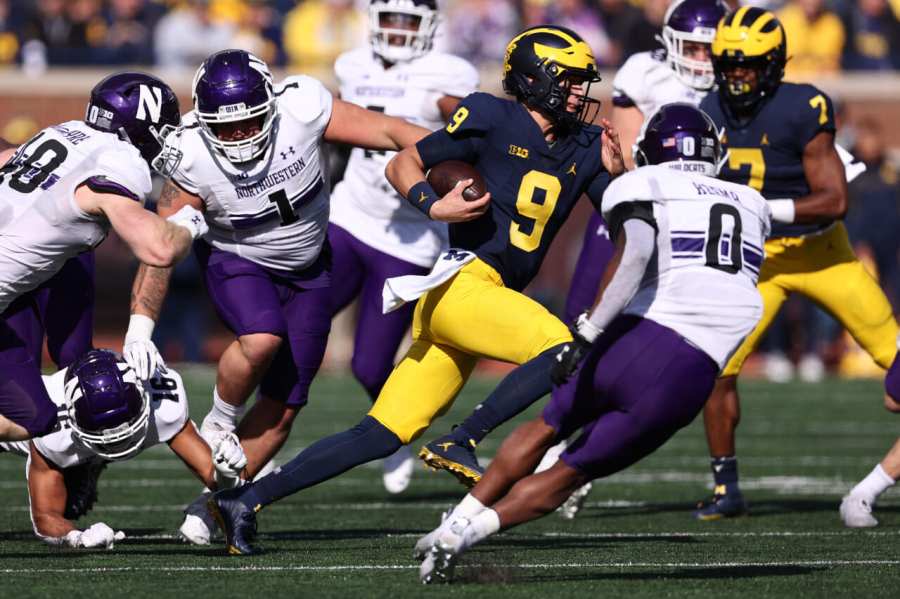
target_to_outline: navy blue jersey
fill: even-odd
[[[812,85],[804,84],[782,83],[772,98],[764,102],[756,115],[746,123],[737,123],[725,106],[720,93],[711,93],[700,103],[700,108],[707,112],[720,129],[725,128],[724,147],[729,153],[728,160],[718,176],[725,180],[748,185],[759,191],[767,199],[794,199],[811,193],[803,169],[802,158],[805,147],[820,132],[835,133],[833,102],[826,94]],[[811,233],[826,227],[829,223],[801,224],[773,223],[772,237],[792,237]]]
[[[476,220],[449,225],[450,246],[469,250],[498,271],[507,287],[520,291],[525,288],[537,273],[552,241],[581,195],[586,192],[599,212],[602,194],[610,179],[601,162],[601,127],[585,126],[577,133],[559,138],[552,146],[548,144],[538,125],[521,104],[482,93],[473,93],[463,100],[446,128],[435,132],[418,142],[417,148],[426,168],[447,160],[460,160],[473,164],[484,178],[492,199],[488,211]]]

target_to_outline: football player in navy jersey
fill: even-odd
[[[886,296],[853,253],[842,219],[847,209],[847,189],[843,165],[834,144],[835,123],[832,100],[813,85],[782,82],[787,57],[784,30],[773,13],[745,5],[725,17],[718,26],[712,50],[718,92],[709,94],[700,104],[723,132],[723,142],[729,153],[719,178],[747,184],[761,192],[771,205],[774,223],[771,236],[765,246],[766,258],[758,281],[765,309],[761,321],[727,363],[703,412],[716,486],[711,500],[700,505],[694,514],[697,519],[710,520],[743,514],[748,508],[739,489],[734,437],[740,414],[736,380],[742,366],[791,292],[802,293],[833,315],[878,364],[887,369],[895,358],[898,327]]]
[[[247,486],[214,495],[208,507],[221,523],[231,554],[251,554],[257,552],[251,543],[256,527],[256,512],[276,500],[333,477],[357,465],[386,456],[420,435],[435,418],[447,410],[482,356],[528,366],[515,371],[498,386],[500,402],[485,402],[461,442],[469,447],[484,434],[550,391],[550,372],[560,347],[573,339],[566,326],[543,307],[520,292],[536,274],[552,240],[580,196],[586,192],[597,208],[610,178],[625,170],[616,133],[589,124],[598,103],[588,97],[589,86],[599,79],[591,49],[576,33],[562,27],[538,26],[520,33],[508,44],[504,67],[504,87],[516,100],[505,100],[481,93],[470,94],[460,104],[446,128],[425,137],[416,146],[404,149],[389,163],[386,173],[395,189],[431,218],[449,221],[450,250],[441,256],[429,276],[390,279],[384,294],[393,308],[418,297],[413,322],[413,346],[389,377],[370,412],[356,427],[315,443],[277,471]],[[425,182],[425,169],[450,159],[469,161],[486,178],[488,194],[471,203],[471,213],[459,219],[457,208],[463,188],[471,182],[462,181],[442,198]]]

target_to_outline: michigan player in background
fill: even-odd
[[[44,326],[58,333],[62,327],[74,326],[71,337],[51,335],[51,350],[59,363],[70,357],[73,346],[90,344],[92,293],[83,288],[92,284],[90,259],[76,258],[101,243],[113,228],[140,259],[159,266],[171,265],[187,252],[193,239],[206,231],[201,215],[190,207],[165,221],[142,207],[151,189],[151,169],[167,177],[181,157],[177,150],[164,142],[166,134],[181,124],[177,99],[167,84],[149,75],[127,72],[109,76],[93,87],[84,120],[70,121],[44,129],[18,149],[0,171],[0,373],[0,440],[20,440],[48,433],[56,422],[56,409],[39,378]],[[68,290],[58,287],[71,282],[76,288]],[[60,314],[51,313],[62,304]]]
[[[500,386],[518,389],[500,407],[487,401],[477,413],[483,417],[460,442],[468,447],[472,438],[504,421],[549,392],[549,373],[559,347],[572,339],[566,326],[539,304],[521,293],[537,272],[552,240],[582,194],[586,192],[597,208],[611,176],[625,170],[615,133],[590,124],[598,104],[587,96],[591,84],[599,79],[591,49],[576,33],[558,26],[537,26],[518,35],[508,44],[504,67],[504,89],[516,98],[509,101],[478,92],[463,99],[447,126],[396,155],[385,171],[394,188],[428,216],[449,222],[450,250],[441,255],[429,276],[393,278],[385,288],[386,303],[392,306],[418,298],[413,319],[413,345],[391,374],[370,412],[356,427],[318,441],[272,474],[241,488],[215,494],[208,505],[222,524],[231,554],[252,554],[258,550],[251,544],[256,528],[256,512],[274,501],[338,475],[354,466],[389,455],[419,436],[433,420],[448,409],[481,357],[532,365],[504,379]],[[425,180],[425,170],[448,159],[471,162],[486,181],[488,193],[471,203],[461,200],[461,192],[471,181],[462,181],[441,199]],[[462,203],[470,213],[458,214],[454,207]]]
[[[729,154],[719,178],[747,184],[763,193],[772,209],[774,223],[759,281],[765,311],[759,324],[729,360],[703,412],[716,486],[712,498],[693,513],[697,519],[710,520],[746,513],[747,507],[738,485],[735,432],[740,416],[736,379],[746,358],[752,352],[790,293],[803,294],[834,316],[881,367],[887,368],[895,358],[898,328],[886,296],[853,253],[842,220],[847,208],[847,187],[843,165],[834,144],[835,123],[831,98],[812,85],[782,82],[787,52],[783,27],[772,13],[753,7],[741,7],[720,22],[711,51],[718,90],[699,104],[724,132],[723,142]]]
[[[89,512],[97,499],[97,483],[102,472],[109,463],[129,460],[151,447],[165,442],[195,476],[211,488],[235,485],[247,460],[234,433],[221,432],[207,445],[189,418],[187,395],[180,375],[173,369],[142,382],[120,356],[105,350],[92,350],[77,358],[70,366],[43,378],[43,383],[59,414],[59,427],[50,434],[27,441],[0,443],[0,449],[27,457],[26,474],[31,519],[35,535],[47,544],[86,548],[101,547],[110,548],[125,535],[100,521],[81,531],[73,522]]]
[[[603,197],[603,212],[615,238],[616,254],[605,273],[599,304],[576,324],[575,339],[560,352],[553,378],[563,382],[541,416],[517,428],[505,441],[483,478],[440,525],[416,544],[415,556],[423,561],[419,574],[423,583],[449,582],[461,553],[492,534],[538,518],[557,508],[571,493],[591,479],[605,477],[625,469],[656,450],[697,416],[729,355],[758,322],[763,306],[756,284],[771,213],[763,196],[748,187],[714,179],[722,153],[716,127],[709,117],[689,103],[668,104],[650,118],[635,151],[638,168],[613,182]],[[532,474],[535,466],[549,446],[579,430],[583,431],[548,471]]]
[[[446,223],[430,220],[395,191],[384,177],[385,166],[395,153],[354,148],[342,180],[334,187],[328,235],[333,254],[332,311],[334,315],[358,297],[358,310],[351,370],[374,402],[394,366],[394,358],[412,320],[413,303],[386,314],[382,314],[382,290],[387,277],[426,274],[448,242]],[[369,6],[370,44],[340,55],[334,66],[343,100],[435,130],[444,125],[460,101],[478,87],[478,71],[463,59],[431,49],[439,17],[435,0],[372,0]],[[384,461],[384,486],[389,492],[399,493],[409,485],[414,459],[407,445]],[[372,340],[377,340],[378,351],[371,350]]]
[[[203,210],[211,231],[194,247],[209,295],[222,321],[236,335],[219,360],[211,410],[200,426],[205,438],[217,431],[233,431],[250,395],[258,387],[258,399],[237,430],[248,456],[248,470],[254,477],[283,444],[300,409],[307,403],[309,386],[322,361],[331,323],[331,254],[327,239],[329,204],[328,177],[322,143],[328,141],[381,150],[397,150],[414,143],[429,130],[337,99],[317,80],[303,75],[290,77],[276,85],[265,62],[242,50],[224,50],[209,57],[198,69],[193,84],[194,110],[185,116],[185,128],[175,133],[184,157],[157,204],[161,215],[189,205]],[[168,287],[171,270],[141,265],[134,281],[131,318],[123,354],[141,378],[150,377],[163,361],[150,338]]]

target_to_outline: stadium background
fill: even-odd
[[[276,78],[301,72],[317,76],[334,90],[333,61],[341,51],[366,43],[366,0],[0,0],[0,135],[18,144],[48,124],[81,117],[89,90],[102,76],[129,65],[160,74],[180,95],[183,110],[190,108],[190,84],[194,69],[209,53],[232,46],[255,52],[276,67]],[[839,141],[869,165],[867,173],[851,185],[848,227],[857,250],[879,276],[895,308],[900,304],[900,184],[897,177],[900,158],[900,0],[791,0],[750,3],[776,10],[786,27],[788,38],[788,79],[813,82],[833,96],[839,107]],[[444,17],[436,45],[471,60],[481,71],[482,89],[499,94],[500,64],[506,41],[521,28],[545,21],[573,27],[592,44],[604,75],[595,92],[609,114],[611,85],[616,68],[632,53],[654,48],[668,0],[445,0],[440,3]],[[214,361],[229,339],[207,301],[195,263],[187,260],[176,272],[156,338],[168,360]],[[808,364],[810,357],[838,373],[855,377],[880,374],[845,341],[834,321],[801,299],[791,302],[764,346],[769,356],[787,356],[793,363]],[[118,348],[127,323],[129,289],[136,262],[113,235],[98,248],[96,344]],[[560,313],[590,207],[584,201],[569,220],[529,293]],[[353,306],[336,320],[325,367],[341,370],[350,359]],[[777,380],[789,377],[784,359],[757,360],[755,370]],[[334,176],[340,176],[341,149],[334,149]],[[817,370],[798,370],[803,377],[816,378]]]

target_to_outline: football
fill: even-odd
[[[470,164],[462,161],[450,160],[437,164],[430,169],[427,176],[427,181],[438,195],[442,197],[451,190],[460,180],[472,179],[473,183],[463,191],[463,198],[469,202],[480,198],[488,191],[483,176]]]

